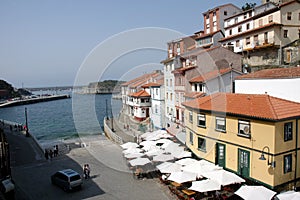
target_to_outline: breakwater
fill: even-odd
[[[70,98],[70,95],[52,95],[50,96],[43,96],[34,98],[22,99],[18,100],[8,101],[2,104],[0,104],[0,108],[15,106],[20,105],[31,104],[41,102],[51,101],[56,100]]]

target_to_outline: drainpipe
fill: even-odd
[[[298,154],[298,150],[297,152],[298,144],[298,121],[300,118],[296,118],[296,135],[295,150],[295,157],[296,155],[295,162],[295,167],[294,182],[294,189],[296,192],[297,178],[297,170]]]

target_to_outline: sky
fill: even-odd
[[[2,0],[0,4],[0,25],[1,29],[0,40],[0,77],[16,87],[72,86],[76,83],[81,84],[87,84],[95,81],[112,79],[117,80],[129,80],[138,74],[147,73],[153,70],[162,68],[161,61],[167,57],[167,42],[185,35],[190,35],[203,29],[203,17],[202,13],[217,6],[229,3],[241,7],[247,2],[261,4],[261,0],[251,0],[247,1],[239,0],[151,0],[111,0],[107,1],[101,0]]]

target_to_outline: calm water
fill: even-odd
[[[107,112],[110,117],[112,112],[115,118],[116,117],[121,107],[121,100],[112,100],[110,95],[88,95],[72,94],[72,98],[26,105],[4,108],[0,108],[0,119],[21,123],[25,125],[25,107],[27,107],[28,125],[30,133],[34,135],[38,139],[41,144],[58,140],[75,138],[79,136],[93,135],[102,133],[103,120]]]

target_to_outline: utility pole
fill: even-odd
[[[111,129],[114,133],[115,131],[113,125],[113,119],[114,121],[113,117],[112,108],[111,106]]]
[[[25,129],[26,133],[26,137],[29,137],[29,130],[28,126],[27,113],[27,107],[25,107],[25,122],[26,126],[25,124],[26,128]]]
[[[106,101],[106,120],[110,119],[108,117],[108,111],[107,98]]]

